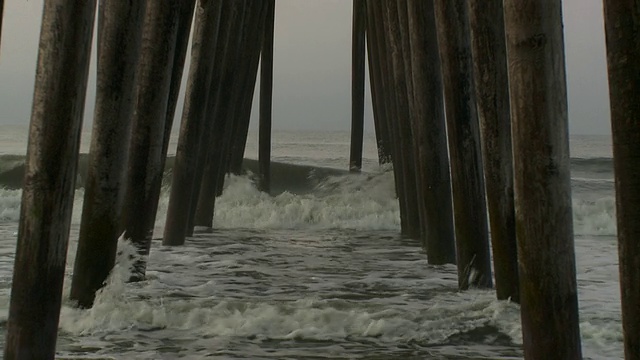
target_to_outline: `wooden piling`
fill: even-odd
[[[163,241],[164,245],[183,245],[188,229],[190,203],[194,184],[194,176],[201,136],[204,128],[206,105],[209,94],[209,87],[213,71],[213,59],[215,52],[218,28],[220,17],[221,1],[207,0],[200,0],[197,5],[195,31],[192,43],[192,59],[185,98],[185,102],[175,162]]]
[[[366,18],[366,5],[365,0],[353,0],[352,29],[352,63],[351,104],[351,136],[350,157],[349,170],[352,172],[359,172],[362,167],[363,137],[364,135],[364,108],[365,86],[365,40]]]
[[[604,0],[604,10],[611,114],[616,192],[617,227],[619,248],[619,262],[623,328],[626,359],[640,359],[640,103],[637,98],[640,91],[640,46],[637,30],[640,26],[639,1],[618,1]]]
[[[519,302],[519,292],[517,247],[513,198],[513,165],[507,65],[503,9],[503,0],[471,0],[469,3],[470,13],[471,42],[473,51],[475,90],[482,140],[483,160],[487,200],[490,220],[492,246],[497,298]]]
[[[383,92],[381,89],[382,83],[379,56],[379,52],[377,41],[377,32],[380,25],[374,21],[375,17],[371,0],[366,0],[366,9],[367,13],[366,28],[366,39],[369,70],[370,88],[371,92],[374,121],[379,164],[381,165],[393,162],[392,161],[390,138],[388,130],[387,120],[385,119],[386,111]]]
[[[261,191],[269,193],[271,188],[271,149],[272,115],[273,87],[273,67],[274,45],[275,5],[275,0],[268,0],[269,3],[265,20],[265,26],[262,39],[260,72],[260,92],[259,115],[259,152],[258,156],[259,174],[259,182],[258,186]]]
[[[404,61],[399,49],[399,22],[397,14],[397,2],[392,0],[382,2],[382,15],[386,40],[389,84],[391,85],[389,92],[389,100],[391,104],[395,104],[392,124],[395,128],[395,139],[399,156],[394,160],[394,169],[399,172],[404,189],[405,205],[405,228],[402,233],[413,239],[419,239],[421,231],[420,227],[419,204],[416,196],[417,190],[415,167],[415,155],[412,140],[412,135],[409,120],[409,98],[406,83],[407,79],[404,69]]]
[[[402,164],[403,160],[400,144],[396,118],[396,107],[395,95],[392,88],[392,80],[390,66],[390,59],[389,50],[385,33],[384,12],[385,5],[384,1],[371,1],[366,4],[370,7],[368,24],[376,24],[375,43],[375,48],[378,49],[378,56],[372,57],[379,65],[380,83],[379,90],[382,96],[384,104],[385,116],[384,116],[386,128],[382,128],[389,134],[389,141],[391,145],[391,154],[393,166],[395,188],[399,203],[399,207],[401,227],[401,234],[406,235],[409,229],[408,220],[408,208],[407,195],[405,189],[404,178],[402,175]]]
[[[215,125],[215,115],[216,107],[223,105],[217,101],[221,91],[232,92],[230,88],[222,88],[219,75],[224,72],[225,62],[230,51],[235,52],[239,51],[240,39],[242,33],[243,25],[249,21],[248,14],[248,0],[243,1],[223,3],[222,7],[221,22],[218,33],[218,46],[216,46],[216,51],[215,56],[222,56],[222,62],[213,59],[215,66],[222,68],[221,70],[215,69],[211,80],[209,93],[207,103],[206,117],[202,137],[201,145],[197,153],[197,164],[194,177],[194,186],[191,195],[190,207],[188,214],[189,218],[187,230],[187,236],[192,236],[196,223],[195,218],[200,195],[202,188],[208,185],[203,181],[206,169],[206,164],[209,161],[212,135]],[[226,104],[231,107],[234,105]]]
[[[230,136],[231,126],[227,124],[232,121],[230,114],[233,96],[234,74],[240,40],[241,18],[245,3],[237,2],[232,2],[224,5],[229,7],[230,15],[221,19],[220,36],[225,45],[219,48],[219,52],[215,55],[220,57],[216,62],[216,68],[220,70],[216,75],[216,82],[214,83],[215,93],[212,98],[215,103],[211,117],[212,125],[209,144],[203,150],[207,152],[207,156],[194,214],[194,225],[210,228],[213,226],[213,216],[219,176],[219,170],[222,166],[224,138]]]
[[[235,123],[231,139],[233,139],[229,150],[228,159],[229,163],[227,171],[237,175],[241,175],[250,122],[252,106],[256,84],[261,50],[268,4],[267,2],[253,4],[251,26],[249,26],[247,36],[243,42],[244,53],[241,57],[242,61],[240,65],[242,69],[239,79],[240,91],[238,95],[238,105],[233,108]]]
[[[76,301],[80,307],[91,307],[97,290],[102,287],[115,262],[118,237],[122,234],[120,224],[125,192],[127,164],[131,125],[134,103],[134,89],[136,82],[136,68],[139,60],[142,24],[144,17],[146,2],[123,2],[119,0],[101,0],[99,5],[98,26],[98,59],[96,101],[88,169],[80,230],[70,294],[70,299]]]
[[[128,167],[127,196],[125,200],[124,237],[132,242],[138,249],[139,254],[144,257],[149,255],[156,215],[155,208],[157,194],[153,191],[160,188],[163,175],[163,166],[162,155],[165,125],[176,48],[181,0],[170,0],[168,1],[150,2],[147,6],[144,24],[141,57],[138,69],[138,84],[136,88],[136,103],[132,121],[132,135]],[[144,278],[146,262],[143,257],[137,264],[130,280],[139,280]]]
[[[7,337],[4,350],[4,359],[54,359],[73,201],[81,126],[85,100],[95,8],[95,1],[46,0],[44,4],[35,81],[35,85],[17,242],[7,328]]]
[[[4,0],[0,0],[0,45],[1,43],[2,34],[3,16],[4,4]],[[0,52],[1,54],[1,50]]]
[[[471,286],[476,287],[491,287],[492,283],[486,206],[484,190],[479,129],[475,102],[467,0],[435,0],[435,11],[443,77],[451,170],[456,240],[459,288],[464,290]]]
[[[504,5],[507,46],[513,141],[516,227],[518,246],[523,346],[526,359],[580,359],[581,355],[572,216],[565,65],[561,7],[561,0],[505,0]]]
[[[417,168],[420,172],[425,228],[423,243],[430,264],[456,263],[456,257],[453,212],[447,143],[442,80],[435,21],[433,1],[409,0],[407,6],[410,48],[411,70],[414,96],[411,109],[415,143],[421,162]]]
[[[172,61],[172,67],[170,87],[164,123],[164,129],[162,139],[161,161],[159,168],[164,171],[175,113],[178,99],[186,56],[186,52],[188,45],[196,0],[180,0],[180,6],[175,50]],[[149,191],[149,207],[147,212],[153,216],[153,220],[149,222],[150,227],[147,231],[152,234],[154,229],[154,225],[160,198],[162,187],[162,182],[151,182],[152,187]],[[145,266],[141,266],[137,270],[142,272]],[[140,276],[138,279],[132,277],[130,280],[142,279]],[[150,249],[150,243],[144,247]]]

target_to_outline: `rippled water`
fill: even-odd
[[[215,222],[219,230],[189,238],[185,247],[168,248],[154,242],[146,282],[125,284],[131,249],[125,242],[120,242],[121,260],[91,310],[77,310],[68,302],[68,280],[65,285],[58,346],[59,356],[109,357],[116,359],[419,359],[522,359],[519,307],[507,301],[496,301],[494,291],[474,290],[458,293],[456,272],[454,266],[430,266],[417,242],[399,237],[398,204],[393,195],[393,176],[389,172],[325,179],[314,192],[301,195],[286,193],[271,197],[257,191],[248,177],[229,178],[223,196],[217,201]],[[574,220],[583,351],[586,359],[622,359],[622,350],[613,187],[610,176],[589,176],[588,161],[580,178],[574,178]],[[19,190],[0,190],[0,345],[4,340],[19,207]],[[67,281],[73,267],[83,192],[77,190],[68,261]],[[168,198],[163,193],[155,235],[161,236]],[[278,156],[292,158],[302,153],[290,149]],[[325,165],[339,162],[330,154],[322,155]]]

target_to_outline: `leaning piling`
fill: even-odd
[[[580,359],[581,355],[573,232],[570,173],[566,81],[561,6],[560,0],[506,0],[504,4],[513,141],[516,227],[518,245],[521,312],[524,354],[526,359]]]
[[[201,137],[204,128],[205,114],[213,68],[213,58],[215,51],[222,1],[200,0],[196,8],[196,21],[192,47],[192,59],[185,98],[185,102],[176,155],[163,241],[164,245],[183,245],[188,230],[189,214],[193,189],[195,181],[194,177]]]
[[[451,188],[444,108],[443,88],[436,30],[434,7],[433,1],[409,0],[407,4],[411,67],[414,96],[411,107],[411,116],[414,138],[414,145],[421,161],[417,168],[420,174],[424,210],[423,219],[425,230],[422,241],[430,264],[456,263],[456,257]]]
[[[114,265],[118,238],[121,234],[121,219],[125,195],[126,175],[131,126],[131,118],[133,113],[136,78],[136,68],[139,60],[142,26],[145,12],[146,2],[124,2],[120,0],[100,0],[98,23],[98,59],[96,100],[88,169],[80,230],[70,294],[70,299],[76,301],[80,307],[91,307],[97,290],[101,288]]]
[[[136,102],[132,120],[132,133],[128,166],[127,191],[123,221],[124,237],[133,243],[142,257],[136,265],[135,271],[132,275],[132,280],[144,279],[146,264],[145,257],[149,254],[156,216],[155,207],[157,194],[153,190],[160,188],[163,175],[163,167],[162,154],[166,116],[169,98],[178,30],[181,0],[165,0],[167,1],[150,2],[147,7],[142,35],[141,58],[138,67],[138,82],[136,88]]]
[[[350,155],[349,170],[353,172],[359,172],[362,167],[362,161],[364,126],[365,69],[365,40],[366,18],[366,5],[365,0],[353,0],[352,11],[352,56],[351,111],[351,136]]]
[[[618,234],[620,279],[622,310],[622,320],[626,359],[640,359],[640,103],[637,98],[640,91],[640,44],[637,30],[640,26],[639,1],[618,1],[604,0],[604,7],[610,100],[616,192],[617,230]]]
[[[7,326],[7,336],[4,352],[4,359],[54,359],[73,201],[81,126],[85,100],[95,8],[95,1],[46,0],[44,4],[35,81],[34,93],[17,243]]]
[[[435,9],[443,77],[450,158],[457,253],[458,279],[460,289],[466,289],[471,286],[480,287],[492,287],[492,282],[488,229],[482,165],[480,137],[474,92],[473,73],[470,38],[469,12],[467,0],[435,0]]]
[[[271,149],[272,115],[273,89],[273,67],[274,45],[275,5],[275,0],[267,0],[269,4],[265,20],[265,25],[262,40],[260,71],[260,92],[259,115],[259,152],[258,156],[259,170],[259,181],[258,186],[261,191],[269,193],[271,181]]]
[[[482,141],[483,160],[488,208],[489,212],[497,299],[510,299],[515,302],[519,301],[518,261],[513,196],[513,175],[511,130],[505,36],[504,29],[503,0],[471,0],[469,4],[470,12],[471,40],[473,52],[475,89]]]

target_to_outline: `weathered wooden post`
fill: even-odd
[[[417,196],[417,186],[415,164],[416,159],[413,145],[411,128],[409,118],[409,99],[406,74],[404,68],[404,60],[401,53],[399,21],[396,1],[391,0],[383,2],[383,20],[388,51],[388,68],[391,87],[390,91],[391,101],[395,103],[394,125],[397,131],[397,139],[400,155],[396,160],[402,159],[398,164],[394,163],[394,167],[398,165],[403,181],[406,203],[406,228],[405,233],[409,238],[419,239],[421,234],[420,213],[420,208]]]
[[[376,29],[376,24],[367,23],[367,28],[365,32],[366,37],[367,57],[369,68],[370,89],[372,99],[373,117],[379,166],[391,162],[391,158],[390,141],[384,117],[385,110],[381,92],[379,88],[380,84],[379,71],[379,62],[375,57],[378,52],[374,41]],[[369,0],[366,0],[367,22],[372,18],[372,13],[370,9]]]
[[[435,0],[435,10],[443,76],[451,169],[457,255],[459,289],[466,289],[470,286],[483,287],[492,287],[492,281],[487,218],[482,166],[479,128],[475,101],[467,0]]]
[[[444,109],[443,89],[437,39],[433,1],[408,0],[407,5],[410,51],[411,68],[414,96],[412,104],[412,122],[416,149],[421,160],[418,169],[421,173],[425,228],[424,245],[430,264],[456,263],[456,256],[451,189]]]
[[[385,17],[383,13],[385,6],[384,1],[371,1],[367,4],[370,9],[368,24],[376,24],[375,43],[375,47],[378,51],[377,56],[374,56],[374,60],[379,64],[380,83],[379,90],[383,98],[385,113],[386,131],[389,135],[394,173],[395,187],[399,202],[399,208],[401,224],[401,234],[407,234],[409,229],[408,220],[408,204],[404,181],[402,174],[403,164],[402,150],[400,144],[396,118],[397,110],[395,95],[392,90],[392,78],[391,73],[389,48],[385,33]]]
[[[229,150],[227,171],[237,175],[241,174],[242,170],[242,165],[247,141],[250,122],[252,105],[257,77],[268,3],[264,2],[262,3],[253,4],[251,26],[249,26],[247,36],[243,43],[244,50],[241,56],[242,61],[240,65],[242,69],[240,73],[239,82],[239,92],[237,96],[237,104],[233,109],[234,126],[232,130],[232,140]]]
[[[145,256],[149,254],[156,215],[155,210],[156,195],[153,190],[161,186],[163,171],[162,153],[164,138],[164,132],[176,47],[181,0],[168,0],[148,3],[146,12],[143,31],[141,59],[138,68],[138,83],[136,87],[136,102],[132,122],[132,135],[128,167],[127,194],[125,201],[125,216],[123,222],[125,232],[124,237],[132,242],[138,249],[140,255]],[[146,263],[144,257],[137,265],[131,280],[139,280],[144,278]]]
[[[269,193],[271,188],[271,149],[272,115],[273,85],[273,67],[274,45],[275,5],[275,0],[268,0],[268,7],[266,17],[261,50],[260,85],[259,124],[259,152],[258,156],[259,170],[259,182],[258,186],[261,191]]]
[[[513,198],[513,176],[511,131],[508,80],[503,9],[503,0],[471,0],[469,3],[470,11],[471,42],[473,51],[475,90],[481,131],[486,192],[490,219],[491,235],[497,296],[498,299],[510,299],[515,302],[519,301],[519,292],[517,247]]]
[[[42,19],[33,103],[19,226],[4,354],[4,359],[54,359],[73,199],[76,174],[80,133],[85,100],[95,8],[95,1],[46,0],[44,4],[44,14]]]
[[[142,26],[146,2],[123,2],[119,0],[100,0],[98,23],[98,59],[96,101],[89,161],[80,231],[70,294],[70,299],[77,301],[79,307],[91,307],[97,290],[102,287],[115,262],[117,243],[121,230],[121,217],[125,195],[126,175],[131,124],[134,102],[134,91],[137,65],[139,60]]]
[[[513,139],[516,227],[518,246],[522,325],[525,359],[580,359],[581,355],[572,216],[565,65],[561,7],[561,1],[537,0],[508,0],[504,2]]]
[[[365,0],[353,0],[352,31],[352,69],[351,100],[351,136],[350,157],[349,170],[352,172],[360,172],[362,165],[363,140],[364,132],[364,108],[365,86],[365,40],[366,18],[366,5]]]
[[[194,36],[192,42],[192,60],[190,69],[183,115],[174,167],[171,190],[163,241],[163,245],[180,245],[184,244],[188,226],[191,197],[195,181],[194,176],[201,136],[203,132],[206,108],[213,69],[213,63],[222,1],[208,0],[200,0],[196,8],[196,23]]]
[[[379,51],[377,41],[377,36],[378,28],[382,24],[377,24],[375,20],[375,14],[373,10],[373,5],[370,0],[366,0],[366,9],[367,13],[366,28],[366,40],[369,69],[370,87],[372,99],[372,104],[374,116],[374,125],[375,129],[379,163],[380,165],[392,162],[391,145],[391,141],[388,129],[388,122],[385,118],[387,110],[382,89],[382,76],[380,68]]]
[[[604,7],[611,114],[616,192],[617,227],[619,247],[619,261],[623,327],[626,359],[640,359],[640,103],[637,98],[640,91],[640,44],[637,30],[640,26],[640,4],[637,0],[629,1],[618,1],[604,0]]]
[[[214,92],[211,99],[215,101],[209,121],[212,121],[210,132],[210,143],[203,149],[207,154],[201,185],[197,198],[197,202],[193,216],[194,225],[212,228],[212,223],[217,187],[218,171],[221,167],[221,161],[223,157],[223,139],[231,134],[227,132],[231,127],[227,124],[233,121],[230,115],[230,109],[233,98],[234,73],[237,53],[240,42],[242,16],[246,3],[240,2],[231,2],[223,4],[223,7],[228,7],[229,14],[221,18],[220,33],[221,41],[224,41],[224,45],[218,47],[216,66],[217,71],[214,75]]]
[[[234,66],[237,59],[233,56],[240,45],[240,37],[242,33],[242,26],[246,20],[247,0],[231,2],[223,2],[221,11],[217,45],[214,60],[214,69],[209,88],[209,93],[207,103],[206,118],[203,131],[203,139],[202,144],[198,150],[194,185],[189,210],[189,220],[187,228],[187,235],[192,236],[195,225],[204,226],[198,221],[199,215],[197,211],[203,191],[209,191],[211,186],[206,175],[208,164],[211,159],[211,142],[215,141],[214,133],[218,127],[216,120],[216,111],[222,107],[231,108],[231,90],[233,83],[227,86],[222,83],[223,75],[228,68]],[[225,94],[228,98],[220,98]],[[212,196],[209,201],[214,201]]]

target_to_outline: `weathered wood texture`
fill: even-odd
[[[138,83],[136,87],[136,102],[132,120],[132,135],[128,167],[127,194],[124,213],[123,224],[125,230],[124,237],[132,242],[138,249],[140,255],[146,258],[149,254],[156,216],[157,192],[153,191],[160,188],[163,175],[163,167],[162,154],[164,139],[165,124],[170,92],[174,61],[176,53],[178,28],[180,17],[181,0],[166,0],[168,1],[150,2],[147,6],[144,24],[141,57],[138,67]],[[144,279],[146,262],[143,257],[136,265],[132,280]]]
[[[409,97],[406,83],[407,79],[404,69],[404,63],[400,48],[400,34],[398,14],[396,1],[388,0],[383,3],[382,16],[384,25],[387,49],[390,92],[390,101],[395,103],[395,112],[392,118],[396,131],[396,139],[400,156],[395,159],[394,168],[400,171],[404,188],[406,210],[405,215],[406,219],[405,223],[406,227],[403,232],[407,236],[414,239],[419,239],[421,231],[420,224],[420,208],[417,197],[417,188],[415,164],[415,152],[413,146],[412,135],[409,118]]]
[[[161,169],[164,169],[166,161],[177,104],[180,91],[189,40],[190,38],[196,0],[181,0],[175,51],[173,61],[170,89],[165,121],[164,124],[164,130],[161,161]],[[150,196],[153,202],[152,214],[156,216],[161,191],[162,183],[158,183],[154,185]]]
[[[262,39],[260,73],[260,92],[259,115],[259,151],[258,155],[259,169],[259,181],[258,186],[261,191],[269,193],[271,180],[271,150],[272,116],[273,90],[273,67],[274,45],[275,5],[275,0],[267,0],[269,3],[265,20],[265,26]]]
[[[215,202],[215,198],[218,194],[219,171],[222,167],[224,144],[225,137],[231,136],[231,109],[233,98],[234,74],[237,70],[237,55],[240,44],[240,29],[245,3],[241,2],[234,2],[223,5],[228,7],[228,15],[223,18],[220,30],[221,42],[223,38],[226,44],[218,49],[220,58],[216,66],[220,71],[215,74],[214,92],[212,100],[215,101],[212,114],[208,121],[212,121],[210,143],[203,149],[207,154],[203,176],[194,215],[194,225],[212,228]]]
[[[207,108],[207,117],[203,134],[204,138],[198,152],[198,164],[195,176],[196,180],[192,195],[191,206],[189,212],[189,221],[188,234],[191,235],[196,222],[196,214],[203,189],[212,185],[204,182],[206,167],[211,155],[211,140],[214,136],[210,133],[215,132],[215,115],[216,107],[225,106],[230,110],[227,116],[233,123],[233,111],[238,104],[234,100],[233,86],[237,86],[238,78],[233,79],[237,81],[227,87],[222,86],[218,71],[214,68],[214,76],[210,85],[210,91]],[[220,27],[217,50],[222,48],[223,58],[219,65],[224,73],[227,67],[239,68],[241,60],[239,56],[242,44],[242,40],[245,35],[245,25],[249,24],[251,20],[249,15],[251,6],[248,0],[235,2],[223,3],[223,14],[221,18],[222,23]],[[228,92],[230,100],[221,102],[219,100],[220,92]],[[231,16],[224,16],[224,10],[231,12]],[[240,77],[241,71],[234,70]],[[207,201],[214,201],[213,197]],[[222,33],[226,30],[227,34]]]
[[[640,91],[640,2],[636,0],[620,1],[604,0],[604,9],[612,128],[617,210],[617,225],[619,248],[620,285],[621,289],[622,315],[626,359],[640,359],[640,103],[637,98]]]
[[[457,251],[458,277],[460,290],[471,287],[492,287],[492,282],[487,217],[482,166],[480,136],[474,92],[473,73],[469,28],[468,5],[466,0],[435,0],[435,10],[443,76],[451,169],[454,214]]]
[[[370,0],[365,0],[366,10],[366,33],[367,56],[369,68],[370,89],[372,100],[374,126],[375,130],[379,164],[381,165],[391,163],[391,150],[390,137],[388,131],[387,120],[384,118],[386,113],[382,90],[379,57],[379,50],[376,42],[377,36],[376,34],[380,25],[375,22],[373,7]]]
[[[7,337],[4,350],[4,359],[54,359],[71,216],[73,202],[81,124],[84,109],[95,8],[95,1],[46,0],[44,4],[44,15],[42,19],[28,147],[17,244],[7,327]]]
[[[195,31],[192,42],[192,58],[185,98],[185,102],[174,167],[170,196],[163,241],[163,245],[183,245],[188,229],[190,202],[195,180],[194,176],[197,163],[197,156],[204,128],[205,114],[213,68],[218,29],[220,18],[221,1],[207,0],[200,0],[196,7],[196,18]]]
[[[366,5],[365,0],[353,0],[352,29],[352,51],[351,116],[351,136],[350,157],[349,170],[353,172],[359,172],[362,167],[363,141],[364,131],[364,108],[365,86],[365,40],[366,18]]]
[[[526,359],[580,359],[581,355],[571,201],[566,82],[562,25],[561,1],[533,0],[508,0],[504,2],[513,140],[516,228],[518,245],[523,345]]]
[[[227,171],[237,175],[241,174],[242,170],[242,165],[247,141],[250,122],[252,105],[255,91],[259,65],[262,40],[268,3],[266,2],[258,3],[252,2],[251,17],[250,22],[251,26],[247,26],[245,36],[242,42],[243,51],[240,57],[241,61],[239,65],[241,69],[240,75],[238,79],[240,88],[237,97],[238,104],[233,109],[234,126],[232,130],[231,143],[229,150]]]
[[[81,223],[70,294],[70,299],[76,301],[80,307],[92,307],[95,296],[95,292],[102,287],[115,262],[118,238],[121,233],[121,218],[126,189],[126,175],[136,81],[136,69],[139,59],[142,27],[146,5],[146,1],[124,2],[120,0],[100,0],[98,20],[97,78],[96,101]]]
[[[519,291],[517,249],[513,193],[513,165],[507,65],[503,9],[503,0],[471,0],[469,4],[472,47],[473,51],[475,90],[481,132],[486,192],[489,213],[497,298],[519,302]]]
[[[385,33],[384,16],[383,16],[385,5],[383,1],[374,1],[372,0],[367,3],[368,9],[368,24],[375,24],[375,34],[372,33],[374,40],[372,45],[377,51],[377,56],[373,56],[372,59],[377,65],[380,80],[377,88],[380,92],[385,111],[384,116],[379,118],[384,119],[385,125],[381,128],[389,135],[389,139],[393,168],[395,188],[399,203],[399,207],[401,227],[401,234],[407,234],[408,230],[407,218],[408,210],[407,198],[405,190],[404,179],[402,175],[402,161],[403,161],[399,138],[399,133],[397,129],[395,96],[392,89],[392,82],[390,68],[390,58],[388,46]]]
[[[407,3],[408,11],[408,24],[410,47],[410,71],[414,95],[411,108],[411,114],[415,146],[420,159],[418,166],[421,181],[419,185],[422,190],[422,200],[424,208],[423,219],[425,226],[423,237],[423,243],[430,264],[456,263],[456,258],[452,195],[447,144],[442,80],[435,21],[434,6],[432,1],[410,0]]]

